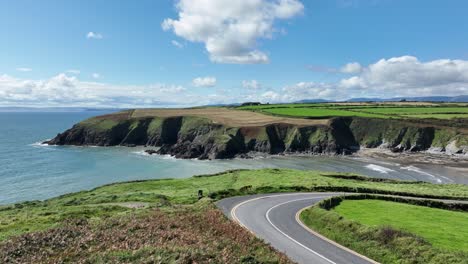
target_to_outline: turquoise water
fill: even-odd
[[[382,161],[344,157],[278,157],[243,160],[239,159],[222,161],[179,160],[164,156],[146,156],[141,148],[112,147],[108,148],[96,147],[70,147],[42,146],[40,142],[53,137],[59,132],[63,131],[79,121],[104,112],[86,112],[76,112],[22,113],[18,112],[0,113],[0,204],[11,203],[28,200],[45,199],[66,193],[89,189],[108,183],[141,179],[174,178],[181,178],[199,174],[213,173],[229,169],[244,168],[286,167],[300,169],[312,169],[332,171],[349,171],[376,177],[396,178],[414,180],[422,180],[439,183],[443,183],[464,181],[463,177],[446,178],[444,172],[433,168],[422,170],[416,167],[401,166],[397,164]]]

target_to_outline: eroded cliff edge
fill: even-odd
[[[406,151],[415,152],[429,150],[450,154],[463,154],[468,155],[468,136],[464,129],[409,122],[409,121],[360,118],[334,118],[322,123],[314,124],[287,122],[273,120],[265,124],[246,123],[245,125],[233,125],[228,122],[224,123],[202,116],[183,115],[179,116],[135,116],[131,110],[95,117],[79,123],[45,143],[54,145],[105,146],[150,146],[158,147],[157,154],[169,154],[179,158],[219,159],[230,158],[256,152],[272,154],[289,153],[338,154],[349,154],[358,150],[363,147],[370,148],[388,148],[395,152]]]

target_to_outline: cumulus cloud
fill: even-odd
[[[293,85],[286,86],[282,89],[283,99],[285,101],[295,101],[305,99],[315,99],[332,98],[330,97],[336,98],[336,87],[332,84],[327,83],[305,82],[300,82]]]
[[[283,87],[282,89],[269,91],[261,95],[258,99],[263,102],[289,102],[307,99],[326,99],[343,100],[355,97],[379,97],[383,98],[446,95],[451,96],[468,94],[468,61],[443,59],[423,62],[412,56],[403,56],[387,59],[382,59],[370,65],[363,66],[358,63],[349,63],[342,67],[340,71],[354,75],[334,82],[301,82]]]
[[[172,45],[173,45],[178,48],[182,48],[185,46],[183,44],[175,40],[173,40],[171,41]]]
[[[331,99],[342,100],[354,97],[400,97],[468,94],[468,61],[446,59],[423,62],[414,57],[406,56],[384,59],[366,66],[361,66],[361,71],[346,78],[328,82],[300,82],[282,87],[274,87],[258,93],[253,93],[251,89],[261,88],[261,84],[254,80],[246,80],[242,82],[242,86],[248,89],[210,89],[211,94],[205,94],[206,90],[188,89],[180,85],[168,84],[128,85],[114,85],[96,81],[90,82],[80,81],[77,76],[66,73],[59,74],[49,79],[35,80],[17,78],[7,75],[0,75],[0,106],[83,106],[132,107],[179,106],[189,106],[213,104],[223,104],[250,101],[260,101],[266,103],[289,102],[307,99]],[[201,87],[211,87],[216,85],[216,77],[199,77],[192,81],[194,86]]]
[[[92,75],[91,75],[93,79],[98,79],[102,76],[98,73],[92,73]]]
[[[276,90],[269,90],[259,95],[255,94],[251,94],[243,97],[240,97],[241,101],[259,101],[263,103],[279,103],[292,102],[301,100],[306,99],[325,99],[336,98],[336,87],[332,84],[321,83],[307,82],[300,82],[295,84],[286,86],[280,89]]]
[[[273,102],[279,102],[281,99],[281,95],[274,91],[268,91],[264,93],[263,93],[260,98],[262,102],[266,103]]]
[[[163,30],[167,31],[171,30],[178,36],[190,41],[203,43],[213,62],[244,64],[267,63],[270,59],[265,52],[258,49],[258,40],[272,37],[275,31],[274,22],[279,19],[289,19],[301,13],[304,8],[303,4],[298,0],[239,0],[235,1],[229,0],[179,0],[176,5],[178,12],[178,19],[167,18],[162,23]]]
[[[101,33],[93,32],[88,32],[86,36],[87,39],[103,39],[103,35]]]
[[[256,80],[246,80],[242,81],[242,83],[243,88],[244,88],[252,90],[257,90],[262,89],[262,85]]]
[[[342,68],[337,68],[320,65],[307,65],[306,68],[311,71],[314,72],[325,73],[336,74],[340,73],[349,74],[357,74],[361,72],[362,68],[360,64],[356,62],[351,62],[353,63],[348,63],[341,67]]]
[[[150,106],[193,105],[208,103],[206,98],[193,94],[188,93],[184,87],[177,85],[164,84],[134,85],[117,85],[95,82],[87,82],[81,81],[76,77],[62,73],[48,79],[42,80],[33,80],[21,79],[6,75],[0,75],[0,106],[81,106],[104,107],[146,107]]]
[[[20,68],[16,68],[17,71],[24,72],[29,72],[33,70],[31,68],[21,67]]]
[[[411,56],[403,56],[386,59],[382,59],[363,68],[360,74],[340,81],[339,85],[344,88],[353,89],[364,90],[370,93],[388,95],[392,94],[402,96],[450,95],[463,94],[468,93],[468,61],[444,59],[422,62],[415,57]]]
[[[193,86],[198,87],[213,87],[216,85],[217,81],[215,77],[199,77],[194,79],[193,78],[192,84]]]
[[[362,68],[362,67],[359,63],[355,62],[351,63],[349,63],[343,66],[340,71],[343,73],[352,74],[356,74],[361,72]]]

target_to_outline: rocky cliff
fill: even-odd
[[[207,118],[192,116],[146,117],[133,117],[126,111],[115,114],[95,117],[76,124],[70,129],[58,135],[53,139],[44,143],[56,145],[137,146],[158,147],[155,153],[172,155],[179,158],[222,159],[245,155],[254,152],[259,152],[271,154],[289,153],[340,154],[347,154],[357,151],[362,147],[373,148],[377,147],[388,148],[394,151],[422,151],[430,149],[451,154],[457,153],[462,154],[468,153],[468,136],[456,129],[435,127],[430,125],[418,124],[392,120],[355,118],[338,118],[332,119],[325,125],[313,125],[277,123],[256,126],[251,124],[244,126],[232,126],[213,121]]]

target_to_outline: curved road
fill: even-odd
[[[286,194],[272,194],[235,197],[224,199],[218,202],[217,205],[228,217],[236,221],[256,235],[258,237],[263,239],[279,251],[283,252],[294,261],[300,263],[335,264],[353,263],[360,264],[377,263],[369,259],[335,243],[306,228],[297,221],[297,215],[299,211],[331,196],[343,195],[343,193],[290,193]]]

